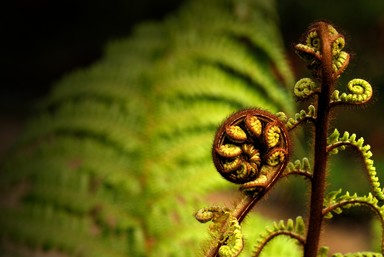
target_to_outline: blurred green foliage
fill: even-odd
[[[106,49],[104,57],[90,67],[72,72],[58,81],[49,95],[39,102],[37,109],[15,147],[3,164],[0,175],[3,202],[1,210],[0,229],[2,237],[1,251],[13,255],[28,256],[34,249],[55,251],[71,256],[194,256],[201,251],[201,245],[207,237],[207,228],[193,219],[193,212],[205,205],[210,193],[235,188],[215,173],[210,154],[211,142],[218,124],[228,115],[240,108],[255,106],[267,109],[271,112],[284,111],[293,115],[295,106],[288,88],[295,82],[284,53],[274,1],[225,0],[189,1],[181,10],[161,22],[147,22],[136,27],[132,36],[111,42]],[[256,218],[250,225],[247,240],[254,241],[257,234],[252,232],[265,224]],[[284,243],[284,248],[270,248],[271,253],[281,251],[294,255],[294,246]],[[26,252],[18,250],[23,248],[31,250]]]

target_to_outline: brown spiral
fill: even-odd
[[[258,109],[245,109],[230,115],[217,130],[213,144],[212,153],[214,164],[218,172],[226,179],[234,183],[242,184],[241,189],[248,191],[258,191],[269,188],[275,181],[278,176],[284,169],[288,161],[289,147],[289,140],[287,130],[282,122],[274,115],[268,112]]]

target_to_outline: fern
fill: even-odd
[[[239,108],[256,104],[272,112],[283,111],[289,114],[294,113],[292,99],[284,87],[292,84],[293,77],[284,56],[273,1],[200,0],[187,3],[180,11],[162,22],[139,25],[130,38],[117,40],[108,46],[104,58],[91,67],[68,75],[58,82],[51,94],[40,102],[36,115],[31,119],[15,150],[2,166],[0,177],[2,193],[10,199],[1,208],[0,232],[5,239],[2,248],[11,252],[7,244],[32,248],[53,249],[71,256],[196,256],[204,239],[203,228],[192,221],[191,213],[201,206],[202,199],[214,190],[228,188],[220,178],[205,175],[215,171],[210,161],[210,141],[217,125],[223,118]]]

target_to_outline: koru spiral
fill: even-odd
[[[212,151],[213,162],[218,172],[226,179],[234,183],[241,184],[241,189],[245,191],[254,192],[262,191],[270,187],[285,168],[288,161],[289,147],[290,146],[287,130],[282,122],[274,115],[266,111],[258,109],[246,109],[237,112],[228,117],[217,130],[213,144]]]

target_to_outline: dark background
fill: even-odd
[[[35,101],[47,94],[56,81],[74,69],[87,66],[102,57],[104,47],[107,42],[116,38],[129,36],[134,25],[144,20],[160,20],[179,6],[183,0],[165,0],[161,1],[145,0],[138,1],[118,0],[71,0],[63,1],[41,0],[16,0],[12,1],[3,1],[0,5],[0,144],[6,147],[12,142],[12,138],[19,132]],[[338,118],[340,125],[347,127],[353,122],[356,132],[369,137],[374,137],[374,147],[384,149],[383,124],[378,118],[382,116],[384,97],[382,91],[384,80],[382,61],[384,57],[384,1],[370,0],[362,1],[352,0],[336,1],[332,0],[314,1],[294,0],[289,1],[279,0],[277,4],[280,18],[280,27],[283,34],[285,46],[293,68],[298,78],[306,73],[304,64],[294,54],[291,47],[312,20],[325,19],[333,22],[346,31],[348,48],[354,53],[352,63],[345,74],[346,79],[361,77],[371,82],[375,90],[375,101],[359,113],[360,117],[365,119],[365,122],[356,122],[352,117],[357,117],[355,109],[349,110],[352,115],[346,114],[347,118]],[[375,127],[367,126],[367,119],[371,122],[375,121]]]
[[[177,8],[180,0],[153,1],[147,0],[136,1],[118,0],[107,1],[103,0],[82,1],[72,0],[61,1],[40,0],[16,0],[0,4],[0,33],[1,37],[0,44],[0,106],[2,114],[22,115],[27,111],[26,107],[32,102],[46,94],[54,82],[72,70],[89,65],[102,56],[103,48],[108,41],[115,38],[128,36],[134,24],[142,20],[153,19],[160,19],[167,13]]]

